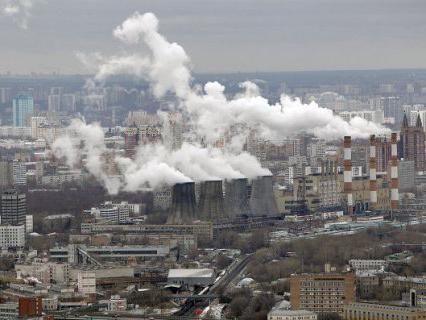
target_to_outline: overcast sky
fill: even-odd
[[[160,20],[160,31],[170,40],[180,43],[191,57],[193,68],[196,72],[275,71],[353,69],[414,68],[426,68],[426,0],[208,0],[44,0],[34,6],[27,30],[22,30],[12,18],[0,16],[0,72],[27,73],[32,71],[39,72],[84,73],[85,69],[75,57],[75,51],[90,52],[97,51],[109,54],[120,52],[123,46],[111,37],[112,29],[135,11],[142,13],[150,11],[156,14]]]

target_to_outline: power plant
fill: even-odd
[[[239,179],[225,180],[225,212],[229,218],[233,218],[244,215],[250,215],[250,209],[248,199],[248,189],[247,191],[248,183],[248,179],[244,178]]]
[[[198,207],[198,219],[214,222],[218,222],[224,220],[226,216],[224,208],[224,201],[222,184],[222,180],[213,180],[201,182],[200,187],[200,195]]]
[[[252,186],[250,200],[250,207],[252,215],[261,215],[274,216],[278,215],[278,211],[274,197],[273,190],[273,185],[272,176],[264,176],[256,178],[252,182]]]
[[[186,183],[179,183],[174,185],[172,191],[172,202],[171,211],[169,217],[167,221],[168,224],[189,224],[197,218],[196,211],[195,188],[195,182],[188,182]]]

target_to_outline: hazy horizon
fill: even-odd
[[[22,18],[2,15],[0,19],[2,49],[0,53],[0,73],[28,74],[32,72],[71,74],[89,73],[75,56],[76,52],[113,54],[128,50],[112,38],[112,30],[134,12],[153,12],[160,18],[160,30],[170,41],[180,43],[190,56],[193,69],[196,73],[281,72],[306,71],[406,69],[426,69],[426,45],[422,36],[426,28],[426,20],[422,18],[426,8],[426,2],[419,0],[400,1],[396,0],[383,1],[351,0],[342,1],[332,0],[307,0],[227,1],[223,0],[207,1],[184,0],[177,2],[161,0],[152,1],[120,0],[120,7],[115,0],[72,0],[32,0],[34,5],[25,21],[27,29],[22,28]]]

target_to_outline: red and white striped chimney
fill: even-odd
[[[377,203],[377,175],[376,154],[376,139],[375,135],[371,135],[370,138],[370,146],[369,167],[369,182],[370,196],[370,200],[369,207],[372,209],[376,209]]]
[[[353,206],[352,183],[352,172],[351,149],[351,136],[345,136],[344,139],[344,192],[346,196],[348,214],[351,215],[353,214]]]
[[[391,136],[391,209],[395,209],[399,208],[399,188],[398,168],[397,147],[397,133],[392,133]]]

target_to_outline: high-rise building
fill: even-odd
[[[416,189],[415,188],[415,176],[416,178],[415,170],[414,161],[402,160],[400,160],[398,164],[399,187],[400,192],[411,192]]]
[[[26,194],[20,193],[15,190],[8,190],[3,193],[1,197],[1,224],[20,225],[25,225],[26,221]]]
[[[6,161],[0,161],[0,188],[6,188],[11,186],[12,184],[12,167],[10,162]]]
[[[3,104],[10,103],[11,99],[11,88],[0,88],[0,103]]]
[[[388,166],[391,159],[391,141],[385,136],[381,137],[376,137],[376,168],[377,172],[383,172],[387,171]]]
[[[381,98],[381,102],[384,113],[384,117],[387,118],[393,118],[395,122],[395,124],[400,123],[400,122],[402,118],[402,108],[401,106],[399,97],[390,96],[388,97],[383,97]]]
[[[407,117],[405,113],[404,115],[400,132],[400,148],[399,157],[408,160],[414,161],[416,171],[424,171],[426,163],[425,160],[425,134],[420,116],[418,115],[415,126],[410,126]]]
[[[13,127],[25,127],[29,126],[30,119],[34,112],[34,102],[32,96],[23,94],[20,94],[13,99]]]
[[[61,109],[61,96],[58,94],[52,94],[48,96],[48,111],[51,112],[59,112]]]
[[[19,185],[23,186],[27,185],[27,171],[25,163],[24,163],[19,160],[14,160],[12,163],[12,172],[13,182],[15,185]]]

